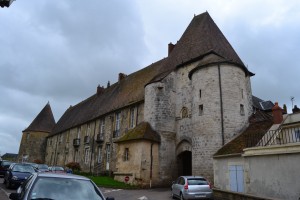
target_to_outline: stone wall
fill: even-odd
[[[39,160],[43,162],[45,161],[46,145],[46,137],[47,137],[49,133],[43,132],[35,132],[31,131],[33,132],[23,132],[19,150],[18,158],[18,162],[19,160],[21,162],[24,155],[26,155],[28,156],[27,160],[23,160],[27,162],[32,162],[36,160]]]
[[[69,129],[62,133],[52,136],[47,139],[47,150],[46,161],[48,165],[56,165],[65,166],[67,163],[76,161],[80,164],[82,171],[89,172],[105,173],[108,168],[110,172],[116,171],[116,157],[118,146],[114,141],[119,137],[115,137],[115,126],[116,112],[120,112],[121,118],[119,136],[121,136],[126,133],[129,128],[130,108],[135,108],[135,125],[143,121],[144,108],[143,103],[139,103],[108,114],[102,117],[76,127]],[[97,136],[100,132],[100,124],[103,119],[104,121],[104,132],[102,141],[97,141]],[[110,147],[110,154],[109,169],[107,163],[106,148],[109,143]],[[80,146],[73,146],[74,139],[78,138],[80,139]],[[85,157],[87,149],[89,150],[87,161]],[[89,142],[85,142],[85,136],[89,137]],[[101,154],[100,162],[98,162],[98,158]]]

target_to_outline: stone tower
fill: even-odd
[[[43,162],[45,161],[46,143],[46,138],[52,130],[55,125],[55,122],[51,107],[49,103],[46,104],[46,105],[36,117],[30,125],[23,132],[19,150],[18,159],[18,161],[35,162],[33,161],[39,160]]]
[[[178,42],[169,49],[169,55],[165,67],[165,72],[151,81],[145,88],[145,108],[144,117],[161,136],[161,143],[159,151],[160,170],[162,181],[172,180],[179,175],[203,175],[213,182],[213,161],[212,156],[216,151],[248,125],[248,118],[252,113],[252,94],[251,90],[250,77],[254,75],[245,66],[230,44],[207,12],[200,15],[195,16]]]

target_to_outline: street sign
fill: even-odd
[[[124,179],[126,183],[129,181],[129,177],[127,175]]]

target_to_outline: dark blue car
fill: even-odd
[[[4,177],[4,184],[5,184],[7,188],[15,187],[19,187],[31,174],[35,172],[34,168],[29,164],[18,163],[15,163],[11,164],[6,173]]]
[[[4,176],[7,170],[12,162],[7,160],[0,160],[0,175],[3,175]]]

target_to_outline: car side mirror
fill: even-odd
[[[114,197],[107,197],[106,200],[115,200]]]
[[[9,195],[9,199],[15,200],[19,200],[20,195],[19,197],[20,194],[18,193],[12,193]]]

